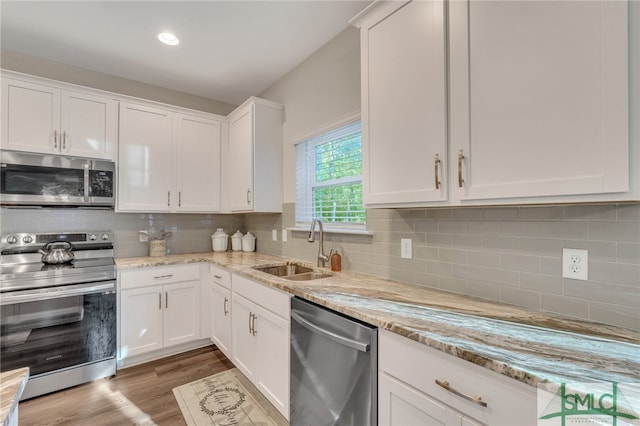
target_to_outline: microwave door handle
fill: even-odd
[[[90,186],[90,162],[86,162],[84,165],[84,199],[83,201],[88,203],[90,200],[89,196]]]

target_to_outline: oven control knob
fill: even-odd
[[[33,242],[33,237],[29,235],[23,237],[22,242],[26,244],[29,244]]]
[[[104,242],[105,241],[109,239],[109,234],[105,233],[104,232],[101,236],[101,238]]]
[[[95,234],[90,234],[89,236],[89,240],[92,241],[98,240],[97,239],[97,235]]]
[[[10,244],[16,244],[18,242],[18,238],[17,237],[12,235],[7,238],[7,243]]]

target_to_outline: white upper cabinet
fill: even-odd
[[[177,118],[177,130],[176,145],[178,205],[177,210],[181,212],[220,212],[221,193],[221,149],[222,121],[180,114]]]
[[[171,212],[171,193],[173,182],[172,164],[173,114],[167,110],[128,103],[120,103],[120,127],[118,173],[118,191],[117,202],[119,211],[144,212]]]
[[[229,124],[228,157],[226,184],[227,188],[228,208],[231,212],[282,212],[282,206],[282,105],[253,97],[241,105],[228,116]]]
[[[438,205],[514,204],[632,200],[640,198],[640,181],[634,169],[640,162],[638,137],[630,139],[629,112],[637,108],[638,96],[629,92],[629,77],[633,86],[637,78],[638,42],[629,37],[628,4],[623,1],[522,2],[506,1],[435,1],[376,2],[351,21],[361,29],[364,199],[368,207],[412,207]]]
[[[444,6],[443,1],[383,2],[362,17],[358,17],[352,22],[361,29],[363,168],[363,200],[368,207],[412,204],[447,200],[447,171],[446,74],[446,44],[444,18]]]
[[[30,152],[64,154],[82,157],[109,159],[115,159],[116,151],[117,119],[117,102],[113,99],[79,91],[72,91],[44,84],[8,78],[2,78],[2,148]]]
[[[456,164],[451,169],[452,197],[464,204],[469,200],[514,199],[518,202],[536,201],[530,197],[581,195],[625,192],[629,190],[629,155],[628,50],[627,3],[622,1],[522,2],[504,1],[450,2],[450,50],[451,156]],[[457,159],[461,151],[460,170]]]
[[[218,119],[184,114],[149,106],[121,102],[120,111],[119,171],[118,210],[136,212],[194,212],[211,213],[220,211],[221,150],[222,130],[223,122]]]

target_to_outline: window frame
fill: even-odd
[[[313,156],[305,156],[305,180],[303,184],[305,189],[304,195],[299,194],[299,175],[301,167],[300,163],[302,154],[299,145],[304,144],[316,138],[320,138],[308,146],[306,151],[313,151],[316,147],[334,138],[321,139],[321,137],[339,129],[359,123],[361,137],[362,137],[361,116],[359,111],[327,124],[316,130],[295,139],[294,143],[296,163],[296,196],[295,219],[295,230],[308,230],[313,219],[313,189],[353,183],[363,183],[362,170],[360,175],[338,178],[325,181],[320,185],[316,184],[315,177],[316,170],[312,160]],[[365,213],[365,223],[347,222],[323,222],[324,228],[326,232],[361,233],[366,233],[366,209],[363,203],[363,209]],[[306,202],[300,202],[301,198]]]

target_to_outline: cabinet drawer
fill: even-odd
[[[379,362],[379,369],[422,392],[449,406],[465,415],[490,425],[515,425],[536,424],[537,394],[535,387],[517,381],[479,366],[382,329],[380,333]],[[472,398],[481,397],[486,407],[457,395],[436,384],[436,380],[449,383],[451,388]]]
[[[214,265],[209,265],[209,273],[210,281],[214,282],[218,284],[227,289],[231,289],[231,273],[225,269]]]
[[[135,270],[121,272],[120,277],[120,287],[122,290],[146,286],[196,280],[200,280],[200,264],[189,264],[187,265],[177,265],[157,267],[143,268]]]
[[[250,280],[238,275],[234,274],[232,279],[233,293],[238,294],[256,303],[277,315],[289,321],[290,305],[290,296],[280,291]]]

